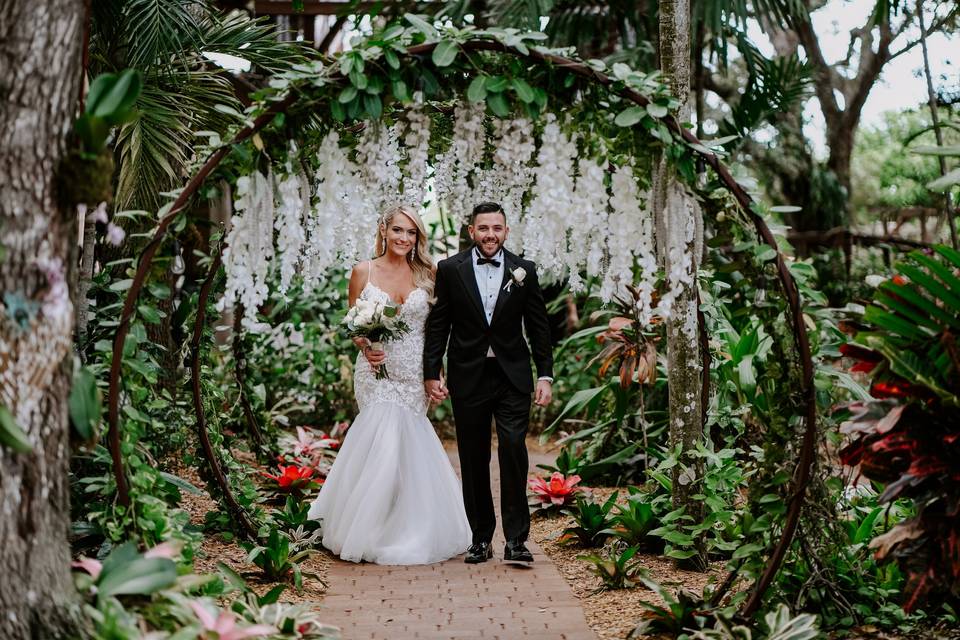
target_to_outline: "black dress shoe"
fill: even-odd
[[[492,558],[493,554],[490,542],[479,542],[471,545],[467,551],[467,554],[464,561],[470,564],[482,563]]]
[[[534,559],[532,554],[525,545],[523,541],[508,541],[505,546],[504,555],[504,560],[518,562],[533,562]]]

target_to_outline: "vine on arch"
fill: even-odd
[[[560,193],[576,195],[576,185],[592,180],[606,191],[605,165],[588,160],[599,155],[609,166],[627,166],[630,157],[658,146],[693,185],[695,156],[714,171],[718,185],[726,190],[757,236],[774,252],[766,258],[786,296],[793,349],[799,366],[797,403],[802,423],[803,434],[780,537],[742,610],[747,615],[754,613],[778,569],[797,529],[813,463],[817,419],[810,347],[804,327],[799,291],[773,236],[747,194],[716,155],[668,112],[677,104],[655,80],[619,64],[609,71],[599,61],[582,61],[531,45],[540,35],[500,31],[452,30],[441,33],[415,17],[408,17],[414,28],[392,27],[334,61],[318,61],[274,78],[272,91],[248,111],[247,120],[230,143],[216,149],[166,211],[139,262],[116,332],[109,395],[109,440],[121,503],[129,502],[117,431],[121,354],[130,318],[150,263],[171,222],[231,150],[245,145],[254,158],[262,152],[277,167],[281,158],[309,163],[307,150],[320,150],[326,155],[316,161],[342,167],[357,165],[353,172],[375,187],[400,174],[389,166],[389,151],[400,148],[385,124],[405,120],[414,151],[423,145],[425,109],[416,93],[437,113],[438,132],[471,126],[482,129],[478,158],[487,154],[486,120],[467,117],[473,107],[452,105],[463,95],[467,104],[482,105],[497,119],[489,126],[504,135],[528,125],[508,120],[519,111],[531,124],[531,138],[539,137],[541,151],[550,135],[576,165],[561,165],[575,186],[558,186]],[[610,246],[589,246],[583,261],[554,263],[552,269],[575,280],[581,268],[609,269]],[[467,146],[444,157],[436,135],[429,135],[429,155],[456,175],[460,163],[478,149]],[[564,138],[565,129],[543,115],[551,99],[568,107],[566,123],[582,134],[577,142]],[[297,257],[315,278],[338,256],[312,256]],[[420,152],[408,154],[406,172],[417,181],[427,160]],[[378,163],[392,172],[381,176],[363,176],[364,167]],[[364,121],[374,123],[358,133],[342,124]],[[535,195],[513,193],[514,202],[530,204]],[[541,250],[544,256],[567,240],[558,238]],[[245,300],[249,314],[256,315],[256,295]],[[198,372],[194,367],[195,401],[200,412]],[[300,149],[291,153],[286,140],[296,136]],[[358,248],[340,244],[342,259]],[[608,200],[601,198],[588,204],[604,208]],[[600,217],[591,228],[600,228],[609,221]],[[628,247],[634,262],[641,257],[634,247]],[[585,109],[584,104],[603,104],[603,109]],[[337,180],[335,173],[328,172],[323,180]],[[357,220],[343,216],[346,227]],[[496,169],[496,160],[486,159]]]

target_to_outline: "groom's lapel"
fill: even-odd
[[[473,264],[473,252],[472,248],[458,266],[458,272],[464,286],[470,295],[469,296],[474,302],[476,311],[479,313],[485,325],[486,319],[480,294],[477,284]]]
[[[499,294],[496,301],[490,324],[493,325],[497,318],[502,308],[508,300],[511,294],[507,289],[507,284],[511,279],[511,274],[516,265],[511,255],[504,250],[503,252],[504,266],[503,278],[500,287]]]

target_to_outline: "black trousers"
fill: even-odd
[[[495,358],[487,358],[481,387],[468,395],[452,397],[452,401],[462,478],[464,505],[475,543],[491,541],[496,527],[496,519],[490,481],[491,437],[491,420],[496,424],[501,491],[501,506],[504,536],[510,541],[525,541],[529,535],[530,518],[526,492],[528,460],[525,438],[528,431],[531,397],[511,384]]]

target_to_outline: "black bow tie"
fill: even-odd
[[[482,257],[478,257],[477,261],[477,265],[490,264],[495,268],[499,268],[502,263],[498,260],[491,258]]]

